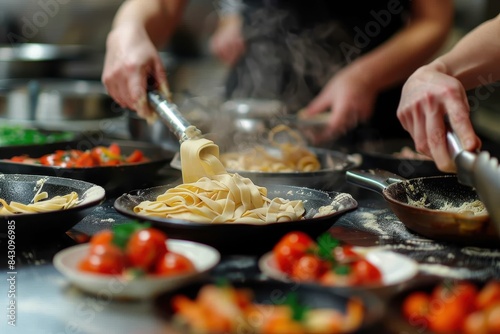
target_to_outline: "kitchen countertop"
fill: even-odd
[[[42,240],[26,243],[16,239],[16,260],[17,264],[16,287],[17,316],[16,327],[8,326],[5,315],[0,322],[0,333],[147,333],[151,334],[172,332],[167,323],[159,314],[152,301],[115,301],[108,298],[98,298],[81,292],[70,284],[52,265],[52,257],[60,250],[76,244],[79,236],[93,234],[97,231],[130,220],[115,211],[113,207],[114,197],[110,197],[66,234],[55,236],[50,240]],[[389,209],[381,195],[347,184],[335,190],[352,194],[359,204],[357,209],[344,215],[331,227],[330,232],[339,239],[357,246],[380,246],[408,256],[418,261],[420,265],[420,274],[409,283],[396,288],[400,289],[438,278],[470,278],[482,280],[494,277],[500,279],[500,250],[442,243],[427,239],[408,231]],[[257,268],[257,256],[250,255],[226,254],[211,274],[217,276],[221,275],[236,279],[252,278],[267,279]],[[4,275],[0,280],[0,294],[8,295],[7,275],[6,240],[4,235],[0,240],[3,249],[0,267]],[[390,333],[394,322],[388,316],[372,333]],[[163,174],[162,182],[172,181],[181,176],[175,172]],[[408,333],[420,333],[418,328],[403,328]],[[2,308],[7,315],[6,298],[2,298]],[[389,303],[388,295],[382,295],[385,300]]]

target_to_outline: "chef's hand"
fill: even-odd
[[[147,118],[152,115],[152,111],[149,107],[146,93],[147,91],[147,80],[150,76],[157,84],[159,89],[168,97],[169,93],[165,70],[160,57],[156,48],[149,38],[143,27],[132,24],[128,25],[121,25],[110,32],[107,39],[105,61],[102,76],[102,81],[108,93],[121,107],[128,108],[137,112],[140,117]]]
[[[456,170],[455,166],[449,155],[446,137],[447,127],[445,123],[445,115],[447,115],[451,127],[458,137],[464,149],[470,151],[480,148],[481,142],[475,133],[470,119],[468,102],[464,87],[457,79],[444,73],[439,64],[433,63],[419,69],[410,76],[403,88],[397,115],[402,125],[411,135],[415,143],[415,147],[417,151],[433,158],[438,168],[445,172],[452,172]]]
[[[333,140],[339,137],[362,122],[366,121],[372,113],[374,105],[378,92],[374,87],[367,82],[363,81],[363,77],[357,74],[347,66],[340,71],[330,80],[317,97],[310,102],[302,116],[305,117],[312,117],[325,111],[329,112],[327,123],[325,129],[320,133],[316,134],[314,140],[315,144]]]
[[[242,35],[241,28],[242,24],[240,16],[237,14],[232,14],[222,18],[216,30],[210,40],[210,46],[211,52],[225,63],[231,66],[234,65],[245,51],[245,43]]]

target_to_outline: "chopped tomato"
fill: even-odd
[[[131,163],[137,162],[141,162],[143,159],[143,155],[142,151],[138,150],[135,150],[126,158],[126,162]]]
[[[121,150],[120,146],[116,143],[111,143],[108,148],[110,153],[113,155],[118,156],[122,155],[121,154]]]
[[[91,155],[89,152],[84,152],[77,158],[75,163],[75,167],[91,167],[95,165]]]
[[[101,146],[97,146],[89,150],[83,151],[74,149],[66,150],[57,150],[53,153],[44,155],[39,158],[33,158],[26,155],[12,157],[10,160],[14,162],[33,164],[40,164],[46,166],[56,166],[70,168],[75,168],[99,166],[114,166],[124,164],[136,163],[145,161],[149,161],[144,155],[142,151],[138,150],[133,151],[129,156],[125,156],[121,155],[121,149],[119,145],[113,142],[109,147]]]

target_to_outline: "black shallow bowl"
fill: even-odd
[[[316,237],[330,228],[342,214],[357,208],[357,203],[348,193],[326,192],[305,188],[280,185],[272,185],[267,187],[269,198],[279,197],[291,200],[303,199],[306,212],[304,220],[279,223],[269,223],[260,225],[240,223],[233,223],[229,224],[221,223],[215,224],[194,222],[185,220],[143,216],[134,212],[133,208],[141,202],[147,200],[156,200],[157,196],[164,193],[168,189],[176,185],[168,185],[140,190],[136,190],[122,195],[114,203],[115,209],[120,213],[138,220],[148,221],[156,227],[164,231],[173,238],[191,240],[210,245],[216,248],[221,252],[227,252],[245,254],[257,254],[266,252],[286,233],[292,231],[304,231],[312,237]],[[328,205],[333,205],[337,212],[314,218],[319,208]]]
[[[237,288],[243,288],[252,289],[254,296],[254,302],[271,305],[277,305],[283,302],[285,297],[289,293],[294,292],[297,296],[300,303],[311,308],[329,308],[345,312],[347,303],[350,297],[358,297],[365,307],[365,312],[363,322],[358,331],[361,332],[372,328],[378,324],[386,311],[383,302],[376,296],[366,291],[357,291],[329,289],[313,285],[304,285],[274,281],[246,280],[239,280],[237,281],[229,281],[231,285]],[[155,301],[155,306],[157,313],[167,321],[170,321],[173,315],[173,311],[171,305],[172,298],[176,295],[184,295],[191,299],[196,297],[200,288],[207,284],[212,284],[217,283],[215,279],[206,279],[200,281],[194,282],[159,296]]]
[[[81,220],[96,206],[103,202],[105,198],[105,190],[101,187],[92,183],[65,178],[51,177],[40,175],[4,174],[0,174],[0,198],[4,199],[8,203],[12,201],[20,202],[26,204],[31,202],[38,189],[37,182],[42,179],[47,179],[41,190],[48,192],[49,198],[59,195],[65,195],[73,191],[78,194],[79,200],[77,205],[69,209],[49,212],[28,214],[17,214],[0,216],[0,234],[9,233],[7,232],[15,227],[15,235],[16,239],[20,239],[24,237],[34,237],[51,235],[56,235],[67,231]]]
[[[0,150],[0,159],[8,159],[15,155],[27,154],[33,157],[40,157],[46,154],[52,153],[56,150],[66,150],[73,149],[86,150],[96,146],[102,145],[107,146],[113,142],[117,143],[122,150],[123,154],[127,155],[136,149],[140,150],[151,160],[147,162],[126,165],[110,166],[102,166],[83,168],[67,168],[56,166],[47,166],[27,164],[13,162],[6,160],[0,160],[0,172],[7,173],[18,173],[61,177],[91,182],[101,186],[109,193],[119,193],[147,185],[153,180],[160,169],[168,164],[174,156],[175,152],[166,151],[158,146],[147,143],[118,140],[109,140],[87,137],[70,143],[52,144],[47,146],[43,145],[24,147],[20,148],[15,153],[11,150],[5,151]]]

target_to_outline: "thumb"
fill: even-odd
[[[159,91],[164,94],[167,99],[167,100],[172,101],[172,94],[170,90],[165,69],[163,65],[159,59],[155,62],[154,69],[154,74],[156,81],[157,82]]]

